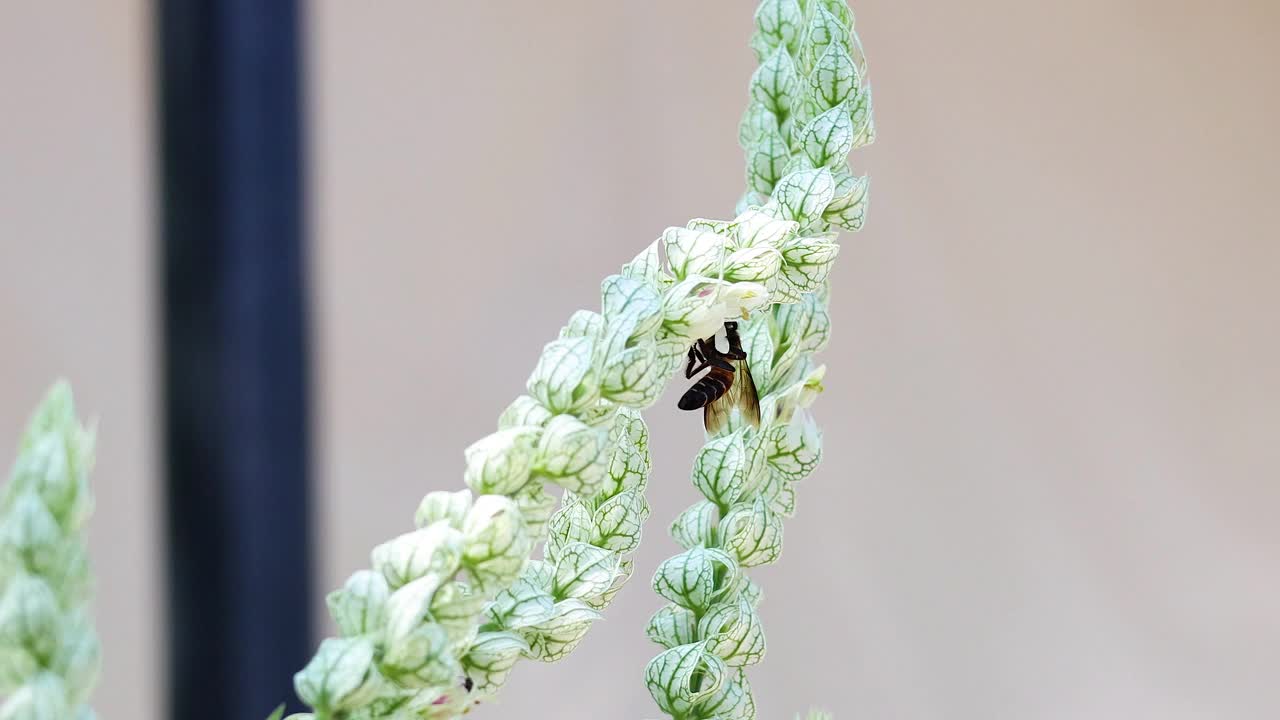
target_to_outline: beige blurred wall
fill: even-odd
[[[828,389],[818,409],[829,447],[823,466],[803,487],[781,564],[761,572],[770,655],[752,674],[763,717],[783,717],[818,702],[846,718],[951,719],[1274,718],[1280,706],[1280,441],[1277,202],[1277,5],[1265,2],[899,3],[863,0],[856,7],[876,86],[880,141],[854,161],[874,175],[870,225],[847,243],[837,274]],[[314,191],[323,586],[366,564],[369,547],[405,529],[422,492],[461,486],[461,448],[492,429],[497,413],[520,388],[541,346],[575,308],[595,305],[599,281],[671,223],[729,212],[742,180],[734,130],[751,68],[747,2],[344,2],[311,4]],[[160,718],[161,637],[151,309],[146,4],[130,0],[105,4],[0,4],[0,434],[9,449],[42,388],[58,373],[73,378],[83,410],[102,419],[93,540],[106,668],[95,701],[102,717]],[[659,604],[645,580],[674,547],[664,527],[694,496],[686,471],[699,442],[696,419],[676,412],[672,393],[649,415],[656,459],[651,518],[636,577],[577,653],[558,666],[521,665],[492,718],[656,717],[639,675],[655,648],[642,638],[643,622]]]
[[[92,703],[103,718],[160,718],[160,660],[159,507],[156,497],[155,377],[152,350],[148,138],[150,121],[145,1],[120,0],[110,3],[0,2],[0,462],[6,479],[22,426],[47,385],[59,375],[73,380],[80,412],[99,419],[97,467],[92,478],[98,507],[89,529],[96,587],[95,609],[105,665]]]
[[[846,241],[836,281],[828,390],[819,404],[829,455],[803,489],[781,564],[760,572],[770,656],[751,674],[763,717],[780,718],[818,702],[851,719],[1273,718],[1280,714],[1280,411],[1276,140],[1279,6],[1259,0],[910,3],[862,0],[855,5],[876,88],[880,142],[854,161],[874,175],[869,228]],[[321,2],[313,4],[313,134],[321,355],[324,581],[330,587],[367,562],[368,548],[405,528],[423,491],[461,486],[462,447],[486,433],[525,380],[539,349],[576,307],[596,307],[598,281],[673,223],[729,212],[743,180],[735,129],[751,67],[748,2]],[[656,457],[648,538],[638,556],[638,576],[575,655],[556,667],[521,665],[491,718],[656,717],[640,676],[655,648],[642,638],[644,620],[660,604],[645,582],[660,559],[676,551],[664,527],[694,496],[686,470],[700,438],[695,418],[675,412],[673,392],[650,415]]]

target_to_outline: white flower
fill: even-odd
[[[751,311],[767,305],[769,301],[769,292],[763,284],[752,282],[742,282],[732,283],[713,278],[695,276],[677,285],[672,292],[673,303],[669,304],[666,318],[669,326],[687,338],[704,338],[713,335],[726,320],[745,318]]]
[[[796,411],[809,408],[824,389],[822,382],[826,372],[826,366],[822,365],[814,369],[804,378],[781,392],[776,401],[777,417],[780,423],[787,424],[791,423]]]
[[[738,282],[727,285],[719,295],[719,300],[724,306],[724,319],[732,319],[738,317],[745,317],[752,311],[768,305],[769,301],[769,294],[767,289],[763,284],[754,282]]]

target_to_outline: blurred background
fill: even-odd
[[[426,490],[461,487],[462,453],[521,389],[540,349],[575,308],[597,306],[599,281],[664,230],[695,216],[728,216],[744,181],[735,129],[754,62],[748,47],[752,4],[741,0],[305,3],[115,1],[110,3],[3,3],[0,12],[0,429],[9,457],[27,414],[56,375],[73,380],[82,412],[100,419],[92,545],[105,664],[94,704],[103,718],[174,718],[196,696],[209,717],[261,717],[292,693],[288,676],[328,631],[322,594],[368,563],[370,548],[405,529]],[[770,657],[751,674],[762,718],[782,718],[817,703],[848,719],[1280,718],[1280,202],[1279,4],[1262,0],[911,3],[859,0],[855,6],[876,92],[878,143],[853,158],[874,179],[867,229],[846,237],[834,284],[827,390],[816,409],[827,436],[823,466],[803,485],[781,563],[760,571]],[[655,650],[641,629],[659,602],[645,581],[675,546],[664,527],[694,496],[686,471],[701,438],[696,418],[676,412],[674,389],[651,412],[654,509],[634,580],[575,654],[555,667],[522,663],[489,718],[656,717],[640,673]],[[282,657],[287,670],[247,663],[199,676],[199,659],[224,664]],[[244,446],[243,463],[217,464],[215,455]]]

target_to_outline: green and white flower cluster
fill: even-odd
[[[785,260],[796,224],[754,210],[716,233],[697,220],[688,228],[672,228],[623,269],[603,282],[601,312],[578,311],[543,352],[527,384],[528,393],[515,399],[499,418],[498,430],[465,450],[467,491],[428,493],[415,516],[418,529],[373,549],[370,569],[359,571],[328,602],[342,637],[328,639],[295,681],[299,696],[312,707],[316,718],[448,718],[496,692],[520,657],[556,661],[574,649],[633,571],[627,557],[639,544],[641,527],[649,512],[644,493],[650,465],[646,428],[638,411],[654,402],[694,339],[712,335],[723,322],[768,304],[769,287],[788,273],[826,274],[806,256],[803,267]],[[564,490],[559,509],[545,487],[549,482]],[[545,539],[544,559],[529,560],[533,547]]]
[[[621,274],[608,277],[602,285],[601,312],[579,311],[544,350],[522,394],[500,415],[497,431],[468,447],[464,475],[469,491],[428,493],[416,514],[417,529],[373,549],[370,569],[357,572],[328,602],[342,637],[326,639],[309,665],[295,678],[296,690],[318,718],[450,718],[496,692],[520,657],[554,662],[573,650],[632,572],[628,556],[637,546],[649,510],[643,494],[650,467],[646,429],[638,410],[653,403],[693,337],[711,333],[723,321],[765,301],[763,286],[690,275],[671,278],[657,261],[656,245]],[[548,482],[564,490],[560,509],[547,489]],[[546,539],[543,560],[529,560],[533,547]]]
[[[810,358],[827,340],[826,279],[839,249],[832,227],[859,228],[866,205],[866,179],[853,177],[845,164],[849,150],[872,139],[869,95],[848,9],[842,2],[765,2],[757,16],[756,47],[766,61],[751,83],[754,101],[741,127],[751,166],[750,189],[733,221],[696,220],[668,231],[602,284],[601,311],[578,311],[544,349],[526,389],[500,416],[497,430],[465,450],[467,491],[429,493],[418,508],[415,529],[374,549],[370,564],[328,597],[340,637],[327,639],[294,684],[313,712],[297,718],[453,718],[497,692],[520,657],[554,662],[574,649],[633,572],[627,556],[636,549],[649,510],[644,495],[650,464],[646,429],[639,411],[655,402],[693,341],[713,335],[726,320],[750,318],[742,332],[762,400],[763,426],[757,430],[735,421],[700,454],[694,480],[707,499],[677,520],[675,535],[689,550],[661,567],[654,585],[672,603],[651,622],[649,634],[669,648],[647,670],[650,687],[663,710],[678,718],[751,717],[752,702],[740,669],[760,660],[764,642],[754,610],[760,594],[740,570],[777,559],[782,517],[793,509],[792,485],[816,464],[821,439],[806,412],[823,374]],[[542,560],[530,559],[535,546],[545,542]],[[561,488],[559,509],[547,485]]]
[[[666,649],[646,667],[646,682],[659,708],[674,718],[755,718],[754,704],[743,671],[764,659],[765,639],[756,610],[761,592],[743,571],[778,560],[782,548],[783,520],[795,510],[794,484],[812,472],[821,455],[821,435],[806,409],[820,390],[825,368],[813,366],[812,353],[824,347],[829,336],[830,320],[816,293],[805,294],[799,303],[779,306],[747,323],[742,336],[751,370],[761,396],[761,425],[758,429],[741,423],[707,442],[694,462],[693,484],[705,498],[684,511],[671,526],[672,537],[686,550],[660,564],[653,581],[655,591],[669,602],[651,618],[646,633]]]
[[[855,176],[848,168],[848,152],[874,141],[869,87],[863,81],[867,69],[845,0],[765,0],[757,11],[753,44],[762,62],[751,83],[751,102],[739,130],[746,153],[748,190],[739,205],[739,219],[728,222],[699,221],[697,226],[723,235],[739,247],[758,225],[767,225],[784,264],[768,285],[774,307],[745,323],[740,332],[761,401],[761,423],[758,429],[737,421],[707,443],[694,462],[693,484],[705,498],[680,514],[670,530],[684,551],[661,564],[652,582],[656,592],[669,602],[650,619],[648,636],[666,649],[646,667],[646,682],[659,709],[676,720],[748,720],[757,716],[745,670],[763,659],[766,642],[756,609],[762,593],[743,571],[778,560],[782,547],[783,519],[795,511],[794,485],[813,471],[821,455],[821,435],[807,410],[820,390],[825,368],[814,365],[813,354],[825,348],[830,333],[827,274],[838,250],[837,229],[860,230],[867,210],[867,178]]]
[[[800,185],[815,191],[804,195],[823,207],[815,227],[832,226],[855,232],[862,228],[867,206],[867,177],[853,175],[847,164],[849,152],[875,140],[871,90],[865,82],[866,64],[860,41],[853,29],[854,17],[845,0],[764,0],[758,9],[752,45],[762,63],[751,79],[750,103],[739,126],[739,139],[746,152],[747,188],[739,208],[762,203],[781,186]],[[800,210],[785,200],[794,190],[784,193],[783,205],[791,214]]]
[[[637,409],[653,402],[662,386],[660,355],[655,338],[663,322],[661,296],[637,281],[615,275],[604,282],[601,313],[579,311],[545,349],[527,384],[528,393],[515,399],[499,418],[498,429],[465,451],[467,491],[428,493],[415,514],[417,528],[372,550],[371,569],[359,571],[327,600],[342,637],[325,640],[311,663],[295,677],[296,690],[318,718],[450,718],[497,692],[520,657],[554,662],[573,650],[632,572],[627,556],[638,546],[641,527],[649,511],[643,494],[649,471],[647,431]],[[530,560],[533,547],[547,538],[544,560]],[[565,494],[559,511],[547,486],[558,485]]]
[[[87,480],[93,461],[94,435],[77,421],[71,390],[64,382],[52,388],[35,413],[22,439],[9,482],[0,501],[0,693],[8,697],[0,708],[0,720],[59,718],[89,719],[95,716],[86,702],[98,676],[99,644],[89,612],[91,581],[83,533],[94,504]]]

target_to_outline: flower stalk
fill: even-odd
[[[373,549],[370,569],[359,571],[327,599],[341,636],[324,640],[312,661],[294,678],[298,695],[314,709],[303,718],[450,718],[496,694],[519,658],[556,661],[573,650],[633,572],[627,556],[636,549],[649,508],[643,495],[650,467],[647,430],[638,411],[654,402],[693,339],[712,333],[726,318],[739,316],[769,302],[766,285],[783,266],[781,251],[764,245],[783,235],[752,215],[762,245],[747,253],[731,252],[724,237],[708,231],[673,228],[602,285],[601,311],[578,311],[543,352],[522,394],[500,415],[497,431],[471,445],[464,454],[466,491],[428,493],[416,511],[416,529]],[[659,246],[680,264],[675,272],[660,260]],[[534,547],[545,541],[542,560],[530,559]],[[559,510],[547,485],[562,489]]]
[[[740,247],[755,247],[757,224],[769,225],[782,260],[781,270],[767,282],[773,307],[741,323],[741,338],[761,401],[759,428],[738,420],[710,438],[693,463],[692,482],[704,498],[677,517],[669,531],[684,551],[661,564],[652,580],[655,591],[669,602],[650,619],[647,635],[665,649],[646,666],[646,683],[658,707],[674,720],[749,719],[757,714],[745,670],[763,659],[766,641],[756,610],[762,593],[744,571],[777,561],[782,549],[783,519],[795,513],[795,484],[812,473],[821,456],[821,434],[807,409],[821,390],[825,371],[812,357],[826,346],[830,331],[827,275],[838,250],[837,231],[862,228],[868,201],[866,176],[855,176],[848,167],[848,153],[874,141],[870,87],[864,83],[866,68],[852,13],[844,0],[764,0],[757,12],[753,45],[761,64],[751,80],[751,101],[739,128],[746,157],[748,189],[739,204],[739,219],[730,222],[698,221],[694,224]]]
[[[699,227],[704,221],[668,231],[602,285],[601,312],[578,311],[543,352],[522,394],[500,415],[497,431],[471,445],[464,454],[466,491],[428,493],[414,517],[418,528],[373,549],[370,569],[359,571],[327,599],[341,636],[325,640],[310,663],[294,678],[298,695],[314,709],[298,718],[452,718],[496,694],[519,658],[555,662],[574,649],[633,572],[627,556],[636,549],[649,508],[643,494],[650,469],[647,430],[638,411],[654,402],[694,339],[712,334],[725,321],[769,304],[769,284],[791,282],[779,276],[790,268],[779,245],[794,224],[751,211],[732,224],[733,238]],[[559,510],[547,490],[549,484],[562,489]],[[534,546],[545,541],[542,560],[530,559]],[[826,274],[810,261],[808,271]]]
[[[0,694],[8,697],[0,709],[0,718],[70,718],[88,720],[95,716],[87,703],[99,669],[99,643],[89,612],[91,584],[84,532],[94,505],[87,478],[93,463],[94,433],[77,422],[70,386],[60,382],[50,390],[34,414],[21,441],[18,456],[0,502]]]
[[[802,143],[802,159],[758,174],[733,221],[696,220],[668,230],[602,285],[600,310],[574,312],[555,340],[546,345],[521,395],[499,417],[496,431],[466,448],[463,491],[427,493],[415,514],[416,529],[374,548],[369,569],[358,571],[327,600],[340,636],[324,640],[312,661],[294,678],[298,694],[313,710],[296,719],[454,718],[497,693],[520,658],[552,662],[572,652],[633,572],[630,560],[649,510],[644,494],[650,467],[647,432],[639,411],[654,403],[693,341],[715,334],[725,321],[757,314],[744,335],[753,363],[759,363],[768,428],[751,434],[736,424],[702,460],[710,507],[701,546],[691,544],[686,568],[706,580],[692,585],[673,575],[662,583],[679,612],[668,612],[679,629],[743,627],[735,660],[757,657],[758,622],[732,622],[753,617],[755,592],[738,570],[776,558],[775,515],[789,508],[790,480],[816,462],[817,434],[804,412],[821,376],[808,357],[825,342],[828,321],[819,297],[839,248],[826,228],[863,207],[866,183],[846,182],[837,168],[855,141],[854,94],[824,117],[834,128]],[[773,140],[799,126],[791,99],[813,95],[796,89],[795,64],[786,57],[766,78],[758,72],[761,102],[742,125],[749,149]],[[733,706],[744,694],[726,695],[724,664],[700,662],[712,646],[700,640],[689,686],[701,694],[676,716]],[[689,533],[700,532],[703,515],[685,517]],[[732,586],[738,604],[722,603]],[[840,91],[820,84],[826,98]],[[742,472],[719,472],[737,462]],[[550,487],[562,493],[558,508]],[[794,309],[769,309],[781,301]],[[543,559],[531,559],[540,544]]]

